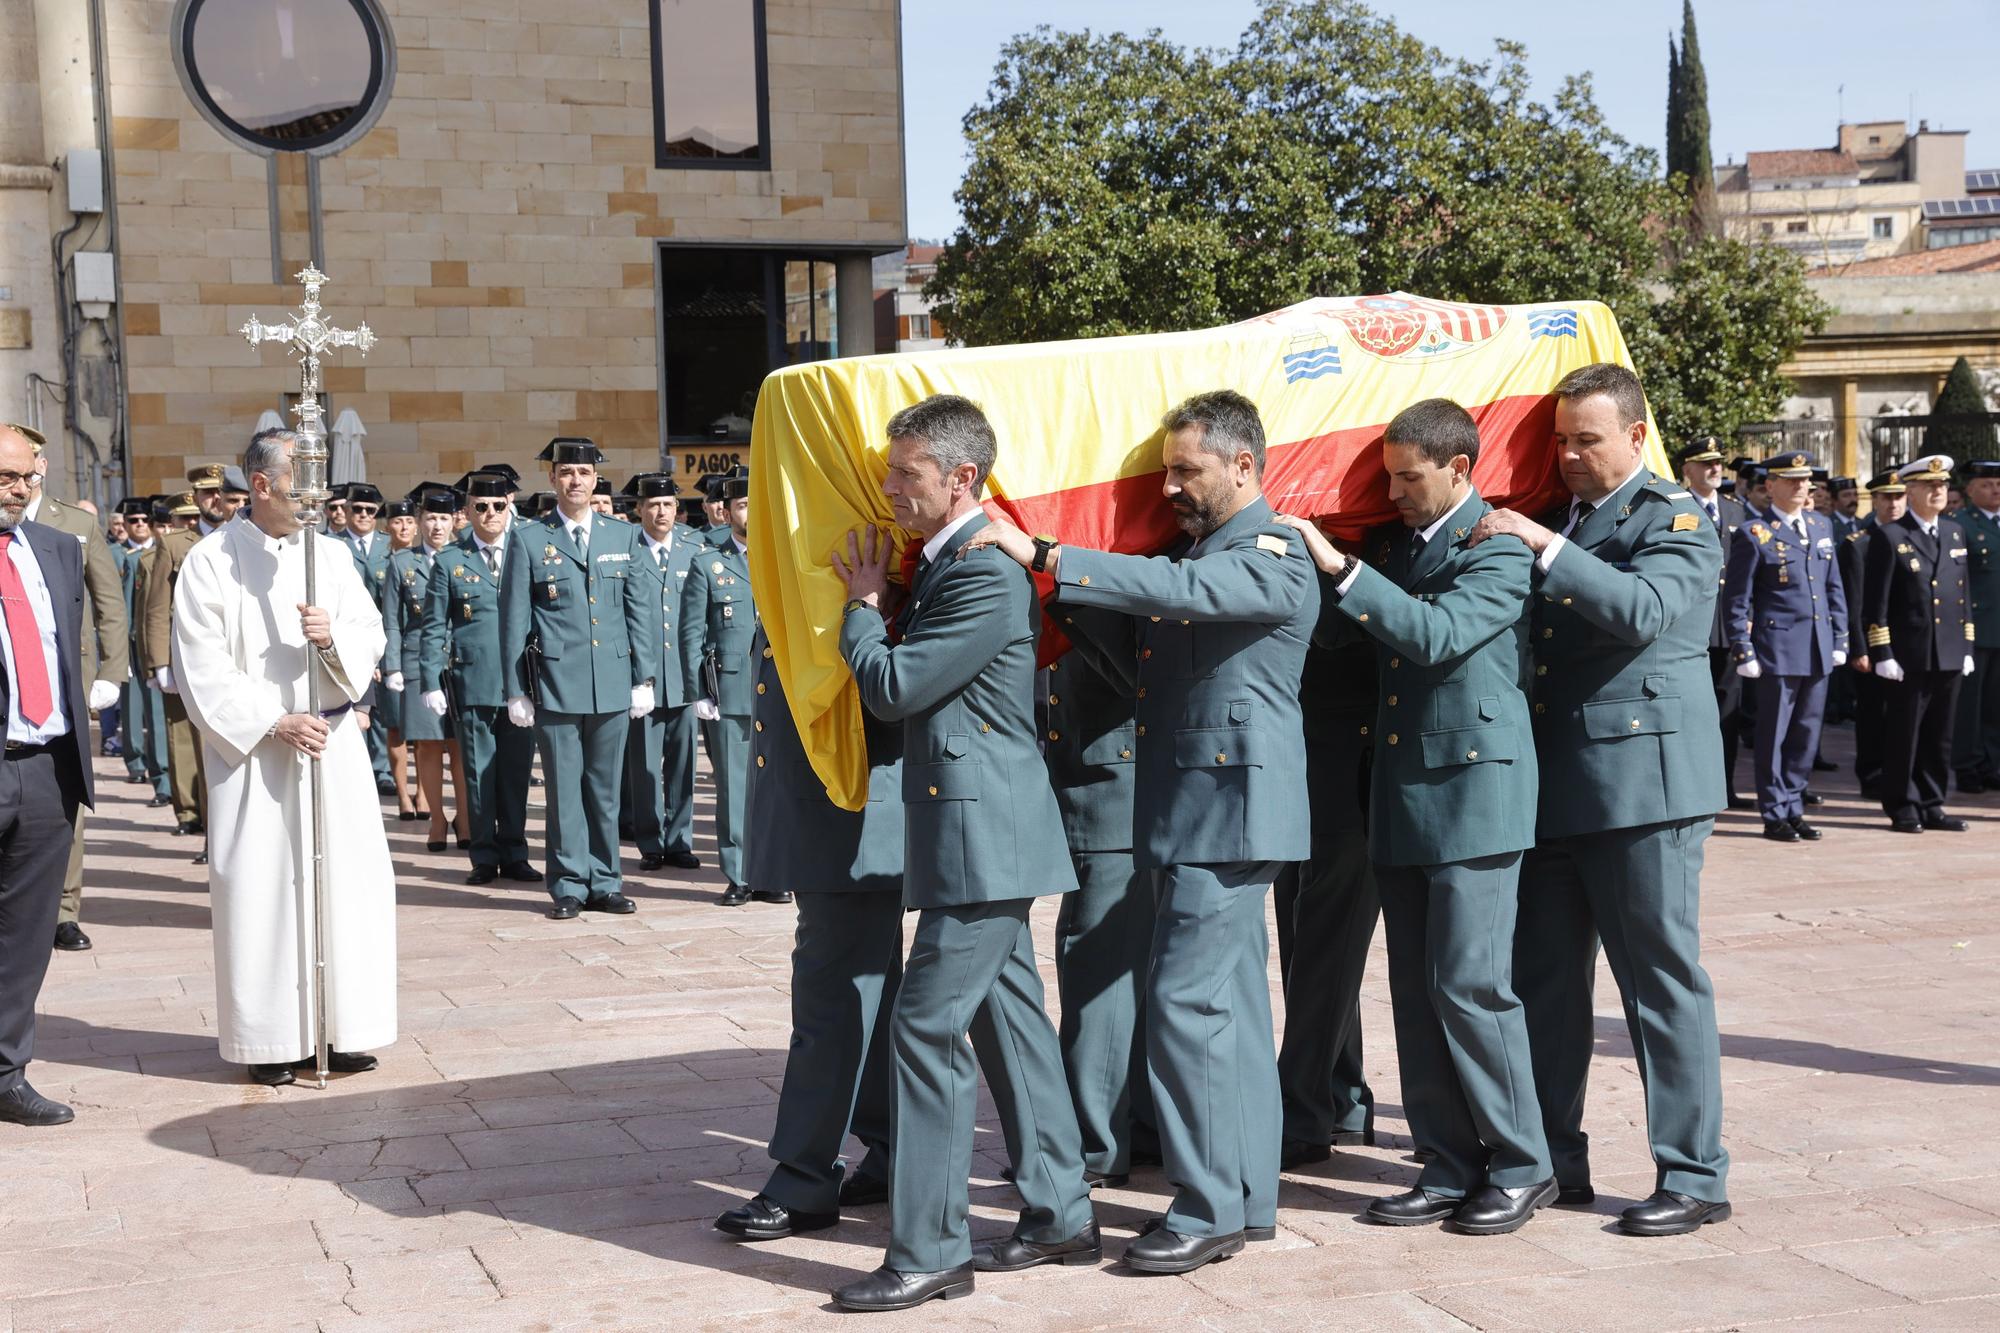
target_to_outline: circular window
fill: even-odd
[[[374,0],[181,0],[176,17],[174,53],[185,87],[206,118],[225,134],[253,151],[333,152],[365,133],[386,105],[395,67],[387,23]]]

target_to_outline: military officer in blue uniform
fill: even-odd
[[[726,543],[696,552],[683,585],[677,632],[681,669],[696,717],[709,726],[709,753],[716,785],[716,830],[719,864],[727,884],[718,904],[736,907],[756,897],[743,877],[743,848],[747,832],[745,813],[754,691],[750,644],[756,628],[756,608],[751,586],[747,550],[749,511],[747,469],[720,482],[725,498],[729,537]]]
[[[2000,461],[1978,460],[1965,463],[1960,470],[1966,503],[1952,515],[1967,537],[1967,573],[1974,630],[1974,672],[1961,686],[1952,750],[1957,783],[1962,792],[1979,793],[2000,785]]]
[[[1735,770],[1743,724],[1742,707],[1744,688],[1736,671],[1727,624],[1727,599],[1724,595],[1735,533],[1750,519],[1744,503],[1721,492],[1722,470],[1721,440],[1711,434],[1691,440],[1681,457],[1682,483],[1713,526],[1722,546],[1724,557],[1709,644],[1709,656],[1722,735],[1723,769],[1729,809],[1745,808],[1750,804],[1737,794]]]
[[[633,519],[642,531],[642,545],[661,581],[660,625],[661,661],[654,711],[633,725],[627,745],[626,812],[645,872],[668,867],[695,869],[701,864],[692,849],[696,727],[691,682],[684,673],[678,634],[682,593],[702,546],[696,534],[677,521],[679,488],[668,473],[640,473],[629,480],[624,489],[635,505]]]
[[[502,665],[510,721],[537,730],[548,799],[547,870],[551,919],[572,919],[581,909],[621,914],[636,910],[622,891],[617,825],[628,723],[654,711],[659,651],[659,576],[637,528],[594,513],[591,504],[601,452],[588,438],[560,437],[542,451],[559,504],[554,514],[511,530],[501,576]]]
[[[904,905],[920,914],[890,1024],[894,1096],[889,1245],[881,1268],[833,1293],[850,1310],[895,1310],[972,1291],[974,1268],[1008,1272],[1050,1262],[1093,1263],[1102,1254],[1056,1034],[1045,1012],[1029,922],[1034,899],[1078,887],[1038,745],[1032,695],[1041,615],[1032,581],[1001,556],[970,543],[989,524],[978,499],[998,448],[991,427],[975,404],[942,394],[898,412],[890,421],[884,487],[901,525],[924,539],[897,643],[884,619],[890,545],[873,529],[832,558],[849,591],[839,638],[865,710],[903,730],[905,818]],[[1008,1062],[985,1072],[1010,1083],[999,1105],[1024,1205],[1012,1235],[973,1251],[967,1197],[977,1096],[977,1071],[965,1039],[977,1013]]]
[[[1893,470],[1873,477],[1868,486],[1870,513],[1858,521],[1840,547],[1840,567],[1847,608],[1849,667],[1855,678],[1855,773],[1862,796],[1879,800],[1886,702],[1881,682],[1871,672],[1864,614],[1866,553],[1884,523],[1896,522],[1906,511],[1906,488]]]
[[[1534,1084],[1526,1021],[1511,981],[1522,852],[1534,843],[1538,778],[1524,678],[1528,655],[1524,615],[1532,560],[1523,542],[1505,537],[1471,544],[1476,523],[1491,509],[1470,482],[1481,444],[1471,415],[1451,400],[1429,398],[1400,412],[1386,428],[1382,450],[1390,497],[1404,521],[1365,560],[1342,554],[1309,522],[1291,520],[1333,588],[1338,609],[1375,642],[1380,686],[1371,787],[1369,844],[1383,911],[1404,1106],[1416,1142],[1432,1152],[1412,1190],[1373,1201],[1364,1214],[1372,1222],[1399,1226],[1438,1221],[1472,1235],[1515,1231],[1558,1196]]]
[[[340,535],[347,542],[364,585],[379,606],[387,581],[390,546],[387,536],[377,529],[384,498],[379,488],[368,482],[346,483],[340,488],[344,500],[345,528]],[[387,732],[397,709],[381,685],[379,663],[375,683],[368,691],[360,707],[365,709],[369,724],[362,734],[381,795],[393,794],[395,790],[388,759]]]
[[[1829,674],[1847,661],[1847,610],[1831,520],[1805,506],[1812,469],[1807,454],[1789,453],[1763,461],[1771,507],[1765,516],[1751,519],[1734,534],[1729,557],[1726,618],[1736,674],[1750,682],[1757,695],[1754,763],[1765,838],[1782,842],[1819,839],[1822,832],[1804,818],[1804,794],[1819,744]]]
[[[484,885],[503,877],[521,883],[541,882],[545,876],[528,861],[526,810],[536,742],[532,727],[516,725],[508,716],[500,621],[501,576],[511,543],[510,521],[516,480],[494,468],[465,474],[456,484],[469,521],[465,532],[438,553],[432,563],[421,632],[418,681],[405,687],[421,689],[420,704],[435,717],[451,717],[463,762],[461,799],[469,812],[469,884]]]
[[[1099,643],[1106,655],[1137,651],[1134,863],[1159,872],[1160,894],[1146,1004],[1149,1072],[1166,1174],[1177,1192],[1165,1218],[1126,1247],[1124,1262],[1139,1273],[1182,1273],[1239,1252],[1247,1239],[1274,1236],[1282,1123],[1269,995],[1265,897],[1280,864],[1310,856],[1310,826],[1298,685],[1320,601],[1316,575],[1299,536],[1279,522],[1261,492],[1265,439],[1256,406],[1232,390],[1197,394],[1164,418],[1164,494],[1189,544],[1174,556],[1140,557],[1073,548],[996,523],[975,542],[996,542],[1022,565],[1053,574],[1065,632],[1102,633],[1073,609],[1116,611],[1136,635],[1136,644]]]
[[[1935,454],[1903,466],[1898,473],[1907,489],[1907,509],[1902,518],[1880,525],[1866,552],[1863,606],[1869,660],[1885,700],[1884,751],[1880,798],[1895,832],[1966,831],[1967,821],[1947,813],[1944,804],[1949,776],[1952,716],[1962,680],[1976,669],[1976,644],[1968,578],[1971,548],[1965,528],[1944,514],[1954,461]]]
[[[866,804],[858,814],[833,805],[808,761],[784,693],[773,651],[760,630],[753,642],[754,677],[765,690],[755,696],[747,810],[750,824],[766,833],[745,847],[745,881],[754,889],[797,896],[798,918],[792,954],[792,1033],[769,1152],[776,1165],[757,1196],[717,1218],[716,1229],[747,1240],[774,1239],[835,1225],[841,1208],[884,1202],[889,1196],[892,1097],[889,1020],[902,970],[905,809],[902,797],[902,728],[862,713],[869,768]],[[841,1146],[850,1132],[864,1144],[868,1155],[852,1170],[840,1161]]]
[[[1699,876],[1706,842],[1723,802],[1719,735],[1707,651],[1722,555],[1715,530],[1691,495],[1654,476],[1643,464],[1648,412],[1639,379],[1625,367],[1602,362],[1570,372],[1555,386],[1555,452],[1572,501],[1544,524],[1502,509],[1481,520],[1475,536],[1511,532],[1536,553],[1531,642],[1535,656],[1535,737],[1542,782],[1536,846],[1524,860],[1514,981],[1527,1013],[1537,1088],[1563,1206],[1594,1203],[1582,1109],[1595,1037],[1592,998],[1600,938],[1618,986],[1645,1092],[1648,1136],[1657,1170],[1654,1194],[1620,1213],[1619,1228],[1642,1237],[1684,1233],[1730,1216],[1721,1133],[1720,1056],[1712,985],[1699,962]]]

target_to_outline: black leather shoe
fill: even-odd
[[[1821,839],[1823,835],[1821,830],[1802,817],[1797,817],[1790,821],[1791,826],[1801,840],[1816,841]]]
[[[676,851],[670,850],[663,855],[663,864],[668,867],[683,869],[698,869],[702,862],[690,851]]]
[[[1956,781],[1957,789],[1966,794],[1980,794],[1989,790],[1989,783],[1982,777],[1969,775],[1957,777]]]
[[[1815,757],[1812,764],[1812,770],[1816,772],[1828,772],[1837,771],[1837,765],[1827,760],[1823,757]]]
[[[1122,1257],[1126,1266],[1138,1272],[1153,1274],[1183,1274],[1194,1270],[1210,1262],[1227,1259],[1243,1250],[1245,1238],[1241,1230],[1214,1237],[1190,1237],[1159,1226],[1138,1237],[1127,1246]]]
[[[718,899],[718,905],[735,907],[743,905],[749,901],[750,895],[747,887],[733,884],[728,886]],[[888,1272],[893,1270],[883,1269],[878,1271]]]
[[[1164,1166],[1164,1159],[1157,1145],[1144,1148],[1135,1146],[1130,1153],[1129,1163],[1132,1168]]]
[[[465,878],[464,882],[469,885],[483,885],[493,883],[499,879],[499,867],[492,865],[474,866]]]
[[[62,922],[56,928],[54,939],[54,948],[63,951],[85,951],[92,948],[92,942],[76,922]]]
[[[1619,1228],[1629,1234],[1643,1236],[1667,1236],[1691,1232],[1706,1224],[1727,1220],[1733,1213],[1728,1201],[1708,1202],[1663,1189],[1656,1192],[1646,1201],[1626,1209],[1620,1214]]]
[[[1554,1206],[1567,1207],[1581,1207],[1593,1205],[1596,1198],[1593,1186],[1587,1185],[1559,1186]]]
[[[788,904],[794,901],[793,892],[780,890],[778,891],[753,891],[750,896],[753,901],[777,904]]]
[[[844,1179],[839,1192],[839,1204],[843,1207],[863,1207],[886,1202],[889,1196],[888,1183],[879,1177],[866,1174],[854,1174]]]
[[[549,919],[560,920],[568,920],[578,917],[581,901],[569,896],[564,896],[555,900],[548,912]]]
[[[1802,804],[1808,807],[1818,807],[1825,804],[1825,798],[1822,794],[1807,788],[1801,796]]]
[[[640,860],[639,869],[643,872],[651,872],[664,868],[668,863],[665,853],[643,853]]]
[[[794,1212],[761,1193],[744,1203],[723,1213],[714,1224],[715,1229],[746,1240],[766,1240],[781,1239],[800,1233],[827,1229],[839,1223],[839,1215]]]
[[[1058,1263],[1071,1266],[1094,1265],[1102,1261],[1102,1247],[1096,1221],[1087,1222],[1073,1237],[1063,1241],[1047,1243],[1012,1237],[974,1247],[972,1263],[975,1270],[989,1272],[1014,1272],[1046,1264]]]
[[[1469,1196],[1446,1224],[1449,1229],[1468,1235],[1494,1235],[1510,1233],[1525,1225],[1537,1210],[1559,1198],[1559,1190],[1553,1177],[1528,1187],[1504,1188],[1488,1184]]]
[[[1291,1170],[1299,1167],[1328,1161],[1333,1156],[1329,1145],[1286,1138],[1282,1143],[1280,1162],[1281,1170]]]
[[[177,824],[174,832],[175,836],[190,836],[200,833],[201,829],[198,823],[190,821]]]
[[[1747,798],[1736,795],[1728,796],[1727,808],[1732,811],[1742,811],[1754,808],[1754,802]]]
[[[447,842],[443,840],[431,841],[427,840],[425,845],[428,852],[435,853],[440,853],[447,849]]]
[[[1763,835],[1766,839],[1777,842],[1790,843],[1800,841],[1800,835],[1790,822],[1782,820],[1776,821],[1767,820],[1764,824]]]
[[[1958,832],[1968,831],[1970,826],[1965,819],[1939,813],[1934,815],[1926,814],[1920,822],[1925,830]]]
[[[1925,829],[1925,825],[1916,819],[1900,818],[1893,818],[1890,822],[1891,831],[1906,834],[1921,834]]]
[[[24,1080],[0,1097],[0,1121],[33,1127],[53,1126],[71,1122],[75,1117],[71,1107],[44,1097]]]
[[[1390,1226],[1409,1226],[1442,1221],[1452,1216],[1463,1202],[1462,1198],[1439,1195],[1419,1187],[1401,1194],[1376,1199],[1361,1214],[1367,1221]]]
[[[379,1066],[379,1059],[371,1054],[328,1051],[328,1068],[330,1073],[355,1073],[372,1071]],[[295,1070],[317,1070],[317,1054],[293,1062],[290,1067]]]
[[[1129,1174],[1104,1172],[1087,1169],[1083,1173],[1086,1186],[1091,1189],[1106,1188],[1125,1188],[1129,1183]]]
[[[543,873],[524,860],[517,860],[502,867],[500,872],[503,877],[513,882],[542,882],[545,878]]]
[[[930,1273],[902,1273],[884,1266],[865,1277],[832,1292],[833,1301],[848,1309],[869,1312],[886,1312],[912,1308],[935,1298],[949,1300],[971,1295],[975,1289],[974,1266],[969,1262],[956,1268]]]
[[[162,808],[171,804],[171,797],[167,796],[156,796],[145,802],[147,808]]]
[[[291,1065],[287,1062],[273,1064],[252,1064],[248,1066],[251,1081],[261,1085],[275,1087],[293,1084],[296,1080]]]
[[[615,891],[589,896],[583,904],[584,910],[614,914],[631,914],[636,912],[636,905],[621,893]]]
[[[191,864],[198,865],[205,865],[209,864],[209,857],[206,848],[201,852],[196,854],[191,860]]]
[[[1335,1148],[1361,1146],[1376,1147],[1377,1141],[1373,1115],[1370,1111],[1362,1130],[1337,1130],[1330,1137],[1330,1145]]]
[[[1246,1225],[1242,1233],[1245,1240],[1249,1242],[1266,1242],[1275,1240],[1278,1230],[1276,1226],[1250,1226]],[[1150,1235],[1161,1228],[1164,1223],[1163,1217],[1153,1217],[1144,1222],[1138,1229],[1136,1234],[1140,1236]]]

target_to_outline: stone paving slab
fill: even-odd
[[[707,1223],[761,1184],[788,1034],[790,908],[718,909],[713,871],[634,879],[638,916],[548,922],[537,886],[464,886],[459,856],[424,852],[421,825],[388,824],[399,871],[400,1040],[374,1074],[337,1078],[328,1090],[254,1088],[217,1057],[205,871],[188,863],[195,847],[104,762],[84,916],[95,950],[54,957],[43,996],[34,1082],[78,1107],[78,1122],[54,1131],[0,1127],[0,1333],[40,1329],[775,1330],[834,1325],[828,1291],[880,1261],[885,1209],[854,1209],[835,1231],[757,1247],[727,1243]],[[1652,1190],[1642,1093],[1609,973],[1602,973],[1589,1120],[1599,1199],[1594,1209],[1546,1211],[1518,1235],[1482,1239],[1361,1224],[1359,1210],[1411,1180],[1379,937],[1363,989],[1368,1071],[1380,1097],[1382,1144],[1285,1177],[1278,1239],[1182,1278],[1141,1278],[1113,1264],[984,1278],[971,1298],[868,1321],[871,1327],[1455,1330],[1578,1329],[1998,1330],[2000,1316],[2000,796],[1961,800],[1975,833],[1898,837],[1832,773],[1820,845],[1770,845],[1751,815],[1725,815],[1707,852],[1704,955],[1718,988],[1734,1219],[1691,1236],[1641,1241],[1616,1232],[1615,1211]],[[1018,1199],[996,1176],[1005,1156],[984,1098],[971,1192],[976,1236],[1008,1231]],[[1163,1178],[1151,1170],[1095,1199],[1112,1254],[1164,1203]],[[1035,912],[1044,976],[1051,976],[1053,905]],[[703,775],[697,852],[712,863],[709,782]]]

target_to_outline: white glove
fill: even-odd
[[[442,690],[434,690],[423,693],[421,703],[437,717],[444,717],[448,709],[446,695]]]
[[[1905,678],[1903,670],[1895,660],[1891,659],[1875,663],[1873,673],[1879,679],[1894,682],[1902,682]]]
[[[719,721],[721,714],[715,699],[704,698],[696,701],[693,706],[697,719],[706,722]]]
[[[1735,668],[1736,674],[1745,679],[1753,679],[1760,678],[1762,674],[1761,664],[1753,658],[1737,664]]]
[[[633,687],[631,694],[631,704],[628,716],[633,720],[642,719],[656,708],[655,695],[651,682],[647,682]]]
[[[526,728],[534,727],[535,711],[532,701],[525,696],[508,699],[507,710],[509,721],[517,727]]]
[[[405,678],[402,672],[390,672],[383,682],[387,689],[393,692],[402,692],[405,687]]]
[[[1834,667],[1840,667],[1846,665],[1848,658],[1846,651],[1836,649],[1833,653],[1832,660]]]
[[[1975,669],[1975,659],[1972,655],[1968,655],[1964,660],[1962,671],[1962,675],[1969,676],[1973,674]]]
[[[111,682],[99,680],[93,681],[89,687],[87,703],[89,710],[99,711],[112,706],[118,702],[120,692],[119,687]]]
[[[175,677],[171,667],[161,667],[154,672],[154,679],[157,687],[165,693],[177,695],[179,693]]]

